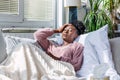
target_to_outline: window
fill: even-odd
[[[55,0],[33,0],[35,1],[31,0],[25,0],[25,6],[23,7],[25,7],[24,11],[25,13],[25,17],[27,20],[42,21],[49,21],[54,20],[55,16],[54,17],[55,13],[54,10],[55,12]]]
[[[6,25],[7,24],[17,26],[27,26],[31,27],[29,26],[34,27],[32,26],[37,27],[35,26],[40,27],[55,27],[56,20],[57,10],[57,3],[56,5],[57,1],[55,0],[0,0],[0,21],[4,21]],[[9,23],[6,23],[6,21],[9,21]],[[5,19],[7,20],[4,20]]]
[[[21,22],[23,17],[22,18],[23,14],[22,16],[23,12],[23,9],[21,5],[23,1],[24,0],[0,0],[0,21],[13,22]]]
[[[56,11],[56,0],[24,0],[24,21],[27,22],[31,22],[31,24],[30,25],[35,23],[37,26],[37,23],[39,27],[40,26],[46,27],[47,26],[48,27],[53,26],[51,27],[55,26],[56,16],[57,12]]]

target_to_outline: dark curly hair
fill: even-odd
[[[80,35],[84,33],[85,31],[85,27],[83,23],[81,22],[83,21],[78,21],[76,20],[69,23],[72,24],[77,30],[77,34]]]

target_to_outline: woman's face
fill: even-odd
[[[77,31],[75,27],[74,26],[70,24],[71,25],[66,26],[63,31],[62,33],[62,37],[64,41],[71,43],[74,41],[76,37],[78,37]]]

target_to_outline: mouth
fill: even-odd
[[[62,37],[65,38],[67,37],[67,34],[62,34]]]

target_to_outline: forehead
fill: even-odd
[[[76,29],[73,25],[69,25],[64,28],[71,29]]]

